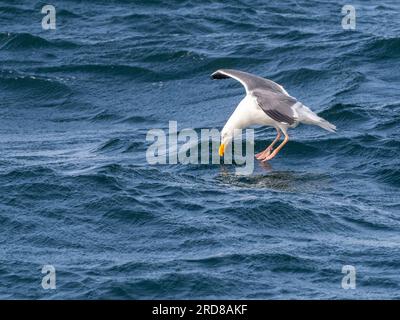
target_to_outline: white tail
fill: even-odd
[[[321,120],[315,124],[328,131],[332,132],[336,132],[336,126],[322,118],[320,118]]]
[[[332,132],[336,132],[336,126],[332,124],[326,120],[320,117],[312,111],[306,106],[300,103],[296,103],[294,106],[295,112],[296,110],[298,120],[302,123],[316,125],[328,131]]]

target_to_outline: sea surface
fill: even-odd
[[[400,299],[400,2],[396,0],[366,1],[291,0],[287,1],[173,1],[167,0],[105,1],[0,1],[0,298],[9,299]],[[290,132],[291,140],[278,156],[265,166],[255,161],[254,173],[247,176],[236,174],[235,165],[211,164],[149,164],[145,153],[151,143],[145,139],[150,129],[168,129],[169,121],[177,121],[179,129],[221,128],[244,95],[244,88],[234,80],[211,81],[210,74],[220,68],[231,68],[251,72],[278,82],[290,93],[339,128],[335,135],[316,127],[301,125]],[[56,9],[56,30],[42,30],[42,6],[52,4]],[[255,128],[255,150],[260,151],[275,137],[273,128]],[[356,30],[342,29],[342,7],[350,3],[356,8]],[[354,267],[356,289],[342,289],[342,268],[347,265]],[[42,282],[44,264],[55,268],[56,289],[43,289]]]

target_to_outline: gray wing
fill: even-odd
[[[252,74],[236,70],[228,69],[220,69],[212,74],[212,79],[221,79],[232,78],[242,83],[246,90],[247,94],[251,94],[255,97],[260,108],[270,117],[275,121],[291,125],[296,121],[292,107],[298,101],[289,95],[282,86],[270,80],[253,75]]]
[[[274,92],[284,93],[282,94],[288,95],[284,88],[278,84],[272,81],[246,72],[230,69],[220,69],[215,72],[211,75],[212,79],[221,79],[232,78],[242,83],[245,88],[247,93],[249,93],[254,90],[259,89],[267,89]]]
[[[265,90],[256,90],[251,94],[256,97],[257,102],[260,107],[268,116],[274,120],[279,122],[284,123],[291,125],[295,123],[297,119],[296,119],[292,108],[298,101],[294,98],[286,95]]]

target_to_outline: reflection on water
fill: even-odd
[[[230,166],[222,165],[220,174],[216,178],[220,183],[235,187],[261,189],[265,188],[277,191],[292,192],[307,192],[320,191],[326,188],[330,185],[331,180],[328,174],[307,172],[287,171],[273,171],[272,166],[268,163],[260,163],[260,167],[264,170],[264,173],[257,172],[252,175],[243,176],[235,174],[234,166]]]
[[[260,161],[259,164],[260,162],[260,168],[261,166],[264,170],[268,171],[272,171],[272,165],[268,162],[264,162]]]

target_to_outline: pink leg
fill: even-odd
[[[285,137],[283,142],[269,155],[265,157],[262,161],[263,162],[273,159],[278,153],[282,148],[289,140],[289,136],[284,132]]]
[[[261,160],[270,155],[273,150],[273,146],[278,142],[281,136],[280,130],[277,128],[276,127],[277,132],[277,136],[276,137],[270,145],[263,151],[255,155],[255,156],[257,160]]]

